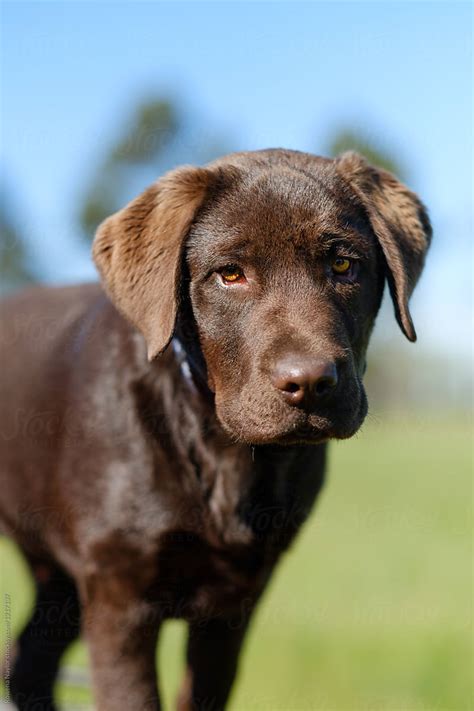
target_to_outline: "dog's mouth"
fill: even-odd
[[[252,445],[271,445],[288,446],[311,445],[320,445],[328,442],[331,440],[340,440],[352,437],[358,431],[365,416],[360,417],[358,414],[353,413],[353,417],[349,418],[349,421],[340,421],[336,422],[322,421],[323,418],[313,418],[317,420],[315,423],[309,415],[304,421],[300,421],[285,431],[260,433],[257,437],[253,436],[248,433],[242,439]]]
[[[359,425],[347,427],[327,426],[323,428],[319,426],[314,426],[309,423],[293,429],[275,438],[274,443],[288,446],[303,445],[317,445],[326,443],[331,440],[337,439],[337,440],[349,438],[358,430]]]
[[[278,438],[278,444],[287,445],[314,444],[312,445],[327,443],[333,436],[330,430],[322,430],[309,426],[304,426],[286,433]]]
[[[350,439],[359,429],[367,413],[367,401],[362,387],[354,392],[349,402],[340,402],[320,406],[317,411],[305,411],[304,409],[290,408],[278,401],[273,405],[259,410],[243,408],[239,410],[227,407],[228,398],[218,398],[217,416],[222,426],[234,441],[239,441],[251,445],[280,445],[289,446],[322,444],[332,440]]]
[[[341,440],[350,438],[359,430],[366,416],[368,409],[365,392],[361,389],[360,396],[352,408],[341,408],[332,413],[318,414],[312,413],[305,415],[303,419],[295,423],[293,429],[285,433],[281,439],[282,443],[291,444],[322,444],[331,440]]]

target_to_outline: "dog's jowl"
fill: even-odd
[[[363,383],[367,347],[386,280],[400,328],[411,341],[416,338],[407,303],[420,275],[431,234],[427,213],[417,197],[388,173],[374,168],[353,152],[332,160],[286,150],[232,154],[202,168],[183,167],[169,173],[99,227],[92,250],[103,285],[33,289],[2,303],[1,528],[18,542],[32,568],[37,588],[36,606],[20,638],[11,680],[11,695],[20,710],[54,709],[53,687],[61,655],[81,629],[89,649],[96,709],[100,711],[150,711],[160,708],[155,666],[155,648],[162,620],[175,616],[188,622],[187,670],[178,698],[178,709],[224,709],[237,669],[239,651],[253,611],[278,560],[310,512],[323,483],[327,441],[350,437],[360,428],[368,409]]]

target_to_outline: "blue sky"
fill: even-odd
[[[467,354],[471,345],[472,256],[472,8],[469,2],[231,3],[4,2],[2,56],[2,162],[16,212],[45,280],[61,282],[93,278],[94,274],[87,252],[82,248],[75,219],[78,199],[131,105],[152,89],[181,98],[203,120],[231,137],[232,147],[250,149],[277,145],[322,153],[331,131],[343,123],[363,130],[367,135],[384,139],[407,170],[409,182],[429,206],[435,229],[435,241],[425,277],[415,295],[413,308],[420,338],[426,345]]]

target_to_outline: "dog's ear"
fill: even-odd
[[[354,152],[346,152],[336,160],[336,167],[340,175],[348,182],[362,204],[383,252],[387,266],[387,279],[395,309],[396,317],[401,329],[410,341],[416,341],[416,334],[410,314],[408,302],[422,270],[426,252],[431,240],[432,231],[427,211],[417,196],[409,190],[391,174],[384,170],[372,167],[363,157]]]
[[[107,291],[116,306],[144,335],[148,348],[148,356],[151,360],[165,349],[173,334],[178,306],[181,258],[185,239],[197,212],[206,197],[213,174],[211,170],[205,168],[183,167],[170,172],[121,210],[104,221],[98,228],[93,245],[93,256]]]

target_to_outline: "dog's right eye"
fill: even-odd
[[[246,278],[244,273],[242,269],[237,265],[233,264],[229,264],[221,268],[218,272],[221,277],[222,281],[226,284],[240,284],[245,282]]]

